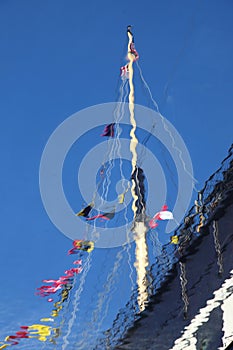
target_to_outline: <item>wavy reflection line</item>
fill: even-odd
[[[63,341],[62,350],[65,350],[69,344],[68,338],[71,333],[76,317],[76,314],[78,310],[78,307],[81,294],[83,290],[86,278],[88,273],[91,266],[91,252],[88,256],[87,260],[83,268],[82,273],[80,280],[80,284],[78,288],[75,293],[74,297],[73,306],[74,306],[73,310],[71,314],[71,317],[68,323],[68,329],[66,334],[63,338]]]
[[[184,313],[184,317],[188,316],[187,315],[189,302],[186,287],[187,283],[186,274],[185,264],[181,262],[179,262],[180,270],[180,279],[181,283],[182,299],[184,303],[184,308],[183,306]]]
[[[221,251],[221,248],[219,240],[218,222],[215,219],[213,222],[213,230],[214,244],[217,256],[217,262],[219,269],[218,273],[221,275],[223,272],[224,271],[223,266],[223,259]]]
[[[137,150],[136,150],[138,142],[135,132],[137,127],[134,112],[134,95],[133,72],[133,63],[135,58],[131,51],[131,46],[133,43],[133,36],[131,32],[127,30],[128,38],[128,58],[129,62],[128,66],[129,74],[129,85],[130,89],[129,96],[129,102],[130,122],[132,127],[130,133],[130,150],[132,154],[132,160],[131,162],[132,166],[131,181],[132,179],[131,193],[133,198],[132,207],[133,212],[134,216],[134,222],[133,229],[135,234],[135,238],[136,248],[135,250],[136,260],[134,265],[136,269],[137,273],[138,297],[138,305],[140,312],[144,310],[147,302],[148,302],[148,281],[147,277],[148,255],[147,247],[146,238],[147,227],[143,221],[143,215],[142,217],[142,221],[137,222],[137,207],[136,202],[140,205],[137,193],[141,194],[140,193],[140,188],[139,179],[137,175],[138,171],[137,164]],[[133,177],[134,173],[137,176]]]
[[[139,71],[140,77],[145,87],[149,94],[151,101],[160,117],[165,131],[168,133],[171,140],[173,149],[176,151],[182,164],[184,170],[192,180],[193,181],[194,189],[195,189],[197,193],[198,191],[195,186],[196,182],[197,183],[199,182],[197,181],[186,167],[185,160],[184,162],[182,150],[176,146],[176,143],[171,131],[166,123],[165,119],[161,113],[160,113],[158,105],[154,99],[150,89],[144,77],[143,78],[142,70],[138,62],[136,62],[137,66]]]

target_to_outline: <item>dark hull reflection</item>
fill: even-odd
[[[225,279],[229,278],[229,273],[233,266],[232,259],[233,237],[233,205],[231,205],[223,212],[223,216],[218,220],[219,230],[219,237],[222,254],[223,264],[223,273],[219,275],[219,268],[216,262],[216,253],[213,243],[213,229],[211,223],[203,229],[202,235],[193,246],[189,248],[183,260],[186,266],[186,278],[188,282],[186,291],[189,303],[187,312],[184,316],[184,304],[181,297],[180,277],[180,268],[179,263],[176,263],[166,280],[153,298],[148,308],[143,314],[141,319],[135,322],[134,327],[129,330],[121,345],[115,347],[115,349],[163,349],[165,350],[172,349],[175,340],[179,338],[184,327],[189,325],[192,319],[198,314],[200,309],[205,307],[207,301],[213,299],[213,292],[220,288]],[[212,350],[217,349],[222,346],[223,329],[223,311],[221,307],[225,295],[217,307],[210,313],[208,321],[203,323],[195,335],[197,339],[196,349],[206,349]]]
[[[232,256],[233,236],[233,149],[231,146],[228,157],[223,161],[220,169],[208,179],[202,192],[199,193],[198,199],[181,226],[177,229],[176,233],[179,237],[178,249],[171,245],[164,246],[150,272],[152,277],[151,287],[153,294],[146,310],[139,314],[133,314],[133,306],[134,294],[124,310],[119,313],[112,328],[106,333],[106,337],[97,345],[96,349],[110,349],[157,350],[200,349],[205,350],[232,349],[233,329],[231,320],[233,312],[233,261]]]

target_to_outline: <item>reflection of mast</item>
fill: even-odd
[[[134,215],[134,223],[133,228],[136,246],[135,254],[136,256],[135,266],[137,273],[138,297],[138,302],[139,310],[143,311],[148,300],[148,289],[147,291],[148,284],[147,271],[146,269],[148,265],[148,256],[146,240],[146,234],[147,228],[145,224],[145,214],[144,183],[143,184],[144,177],[142,169],[137,167],[137,153],[136,149],[138,142],[135,134],[136,128],[136,122],[134,114],[134,96],[133,73],[133,61],[136,59],[131,50],[133,42],[133,36],[128,26],[127,34],[128,32],[128,57],[129,61],[128,65],[129,77],[129,85],[130,89],[129,98],[130,121],[132,126],[130,134],[131,139],[130,142],[130,150],[132,154],[132,168],[131,179],[132,181],[131,192],[133,199],[132,208]]]

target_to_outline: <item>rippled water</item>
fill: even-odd
[[[233,326],[232,322],[233,306],[233,269],[232,259],[233,237],[233,165],[231,148],[220,169],[209,179],[183,223],[175,233],[179,238],[179,245],[166,244],[162,245],[156,232],[150,232],[147,236],[148,254],[149,264],[147,268],[145,287],[147,297],[145,310],[141,312],[138,302],[137,278],[134,265],[135,242],[114,250],[96,251],[83,257],[83,271],[76,277],[62,308],[51,327],[52,331],[46,342],[35,339],[22,339],[17,346],[18,349],[82,349],[86,350],[121,349],[140,349],[167,350],[190,349],[223,350],[233,339]]]

